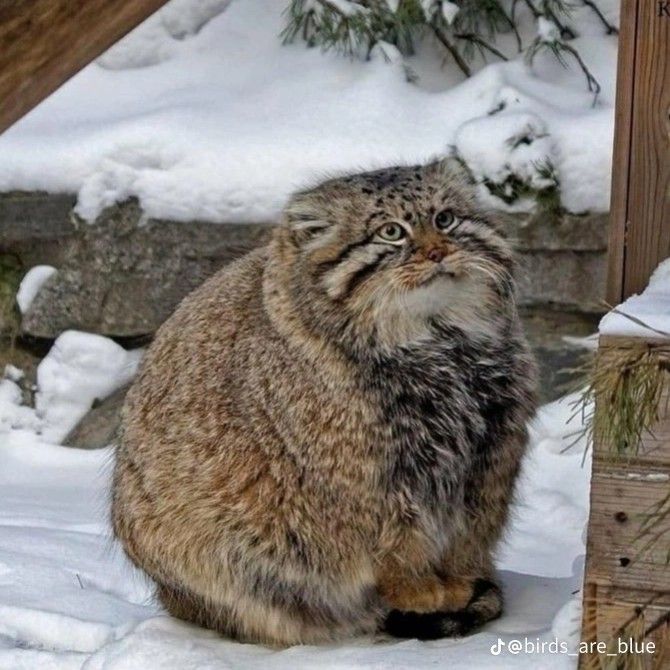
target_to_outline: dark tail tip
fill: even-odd
[[[458,637],[466,635],[477,626],[476,617],[465,610],[451,613],[441,612],[422,613],[394,610],[389,613],[385,622],[385,631],[393,637],[404,638],[415,638],[421,640],[433,640],[448,637]]]
[[[421,613],[408,611],[392,610],[388,615],[384,623],[384,630],[393,637],[404,638],[415,638],[421,640],[432,640],[447,637],[461,637],[467,635],[484,624],[500,616],[502,612],[502,593],[497,585],[487,580],[479,579],[475,583],[473,596],[465,609],[455,612],[439,612]]]

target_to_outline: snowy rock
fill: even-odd
[[[22,314],[28,310],[35,297],[44,283],[57,272],[56,268],[46,265],[40,265],[30,269],[23,278],[18,289],[16,297],[16,301]]]
[[[9,430],[28,430],[36,432],[40,432],[42,425],[42,421],[31,407],[25,405],[22,390],[18,383],[8,378],[0,380],[0,436],[4,436]]]
[[[4,377],[14,382],[18,382],[22,380],[25,376],[25,374],[22,370],[11,364],[6,364],[4,371]]]
[[[270,228],[265,224],[217,225],[194,221],[188,223],[146,220],[135,201],[106,209],[94,225],[69,223],[61,243],[53,248],[54,258],[38,258],[38,262],[53,261],[60,269],[43,287],[23,316],[22,327],[24,332],[37,337],[52,338],[69,329],[128,337],[150,334],[165,320],[182,298],[225,264],[261,243]],[[23,241],[14,241],[18,252],[33,260],[32,252]],[[30,211],[28,230],[39,216],[38,208]],[[60,214],[69,222],[71,213],[64,207]],[[4,224],[0,206],[0,230]],[[8,215],[17,213],[12,207]],[[35,231],[34,239],[41,239]]]
[[[103,448],[113,443],[117,436],[121,418],[121,411],[128,387],[124,386],[113,393],[102,401],[94,403],[90,410],[63,440],[63,444],[76,448],[87,449]]]
[[[37,391],[35,399],[36,414],[42,421],[41,435],[46,442],[60,443],[63,439],[90,409],[96,400],[102,400],[119,388],[129,383],[134,376],[142,354],[141,350],[127,351],[110,339],[98,335],[68,330],[58,338],[37,369]]]

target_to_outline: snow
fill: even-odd
[[[26,313],[30,305],[36,296],[42,286],[51,276],[57,272],[56,268],[46,265],[39,265],[30,269],[23,278],[19,286],[16,296],[16,301],[22,314]]]
[[[174,0],[70,81],[0,137],[0,192],[15,189],[77,193],[77,213],[90,222],[108,205],[135,195],[149,216],[179,220],[199,219],[217,222],[275,221],[289,193],[326,175],[431,159],[449,152],[464,124],[500,148],[510,138],[497,136],[501,128],[514,135],[522,118],[531,118],[547,137],[531,151],[552,154],[563,205],[572,212],[609,209],[616,38],[608,35],[588,7],[575,7],[572,16],[581,36],[572,42],[604,88],[596,107],[576,63],[565,69],[549,53],[539,53],[530,68],[515,52],[513,36],[502,36],[500,46],[514,57],[510,62],[475,63],[476,73],[466,81],[451,60],[442,69],[443,53],[429,40],[418,45],[417,55],[403,59],[381,46],[387,57],[366,61],[306,47],[303,43],[281,45],[284,2],[265,0]],[[522,6],[519,10],[526,45],[536,36],[536,23]],[[492,173],[498,175],[507,170],[510,151],[496,151]],[[608,17],[616,20],[618,2],[600,1]],[[408,68],[419,77],[417,83],[408,82]],[[493,109],[498,120],[488,123]]]
[[[172,0],[168,5],[148,18],[145,22],[134,31],[132,39],[124,39],[114,45],[97,60],[99,66],[109,69],[121,69],[151,66],[169,60],[179,52],[179,41],[196,34],[207,22],[220,13],[230,4],[231,0]]]
[[[456,133],[455,146],[458,154],[465,162],[478,183],[481,195],[492,207],[501,202],[492,196],[484,182],[490,182],[502,188],[509,197],[513,195],[510,179],[519,179],[530,188],[537,191],[556,186],[556,182],[541,174],[541,170],[553,166],[556,161],[556,152],[553,141],[545,124],[539,116],[525,112],[512,112],[503,115],[498,113],[465,123]],[[507,208],[511,210],[526,210],[532,208],[534,202],[527,198],[520,198]]]
[[[349,0],[328,0],[328,4],[343,15],[349,17],[359,13],[363,13],[367,11],[366,8]]]
[[[537,31],[539,38],[543,41],[549,43],[556,42],[560,37],[559,31],[556,25],[541,15],[538,19]]]
[[[460,9],[458,5],[454,2],[444,1],[441,5],[442,13],[445,20],[448,24],[452,24],[452,23]]]
[[[43,442],[57,444],[61,442],[91,408],[95,400],[101,400],[131,381],[136,372],[141,356],[141,350],[127,351],[110,339],[103,336],[75,331],[66,331],[57,338],[48,354],[40,363],[37,369],[37,384],[34,409],[23,404],[23,396],[16,373],[11,369],[6,371],[4,379],[0,380],[0,435],[7,430],[33,430]]]
[[[498,559],[499,576],[504,585],[507,602],[504,616],[469,638],[428,642],[390,640],[381,636],[320,647],[295,647],[283,650],[237,643],[167,616],[155,602],[149,581],[132,567],[112,538],[108,517],[108,501],[113,453],[111,448],[84,451],[46,442],[44,422],[35,422],[34,410],[21,404],[20,393],[9,378],[0,383],[0,416],[7,406],[27,411],[10,425],[0,423],[0,670],[32,670],[37,667],[58,670],[160,670],[298,668],[425,669],[447,665],[454,670],[478,668],[566,670],[576,668],[575,650],[580,629],[580,596],[590,464],[583,464],[585,445],[583,436],[571,447],[580,423],[573,420],[575,396],[544,406],[530,424],[531,448],[526,459],[506,541]],[[63,426],[65,407],[75,413],[128,379],[138,360],[137,352],[123,352],[115,343],[98,336],[69,332],[59,339],[40,366],[37,385],[41,411],[48,420],[57,415],[56,425]],[[565,644],[563,653],[516,653],[507,648],[515,640],[527,645]]]
[[[663,337],[670,337],[670,258],[660,263],[650,278],[647,288],[640,294],[634,294],[617,307],[602,318],[599,327],[600,335],[624,336],[654,338]]]

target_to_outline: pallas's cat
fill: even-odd
[[[503,530],[527,438],[526,423],[534,408],[534,366],[520,326],[515,301],[512,252],[492,218],[478,206],[473,189],[457,165],[449,159],[418,167],[400,167],[334,179],[292,196],[269,243],[228,266],[187,297],[158,332],[126,401],[113,485],[113,528],[130,558],[152,577],[168,612],[238,639],[280,645],[326,641],[381,630],[397,636],[427,638],[464,634],[501,614],[502,594],[495,580],[492,554]]]

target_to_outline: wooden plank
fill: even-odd
[[[657,515],[659,509],[667,510],[670,493],[670,387],[664,391],[660,402],[657,421],[642,438],[636,455],[620,455],[599,435],[594,435],[591,498],[587,545],[587,557],[584,583],[582,640],[589,642],[606,642],[619,635],[619,628],[636,616],[636,611],[643,610],[644,627],[648,628],[670,612],[670,564],[667,559],[670,548],[670,516]],[[660,337],[642,338],[602,336],[599,343],[601,360],[632,350],[662,351],[666,355],[670,355],[670,342]],[[580,656],[580,668],[602,670],[606,657],[593,653]],[[665,625],[648,639],[669,649],[663,653],[670,653],[670,631]],[[595,412],[605,411],[607,398],[597,397]],[[651,668],[659,659],[658,654],[655,659],[650,656],[638,667]],[[647,529],[649,521],[656,522],[650,533]]]
[[[92,60],[163,5],[167,0],[0,0],[0,133],[7,128]]]
[[[638,588],[653,592],[670,592],[670,566],[667,562],[670,545],[670,517],[656,525],[653,533],[642,534],[641,525],[652,517],[656,505],[665,500],[670,490],[670,467],[648,469],[637,466],[631,469],[622,467],[617,473],[603,465],[594,465],[592,485],[591,510],[587,549],[589,560],[588,582],[597,584],[628,589]]]
[[[637,29],[634,70],[633,112],[632,116],[628,210],[628,227],[626,235],[623,280],[623,297],[640,292],[646,287],[650,275],[659,262],[670,256],[670,109],[670,10],[667,3],[654,0],[640,0],[637,18]]]
[[[626,623],[632,620],[640,609],[644,628],[648,630],[664,616],[670,606],[670,595],[660,595],[637,589],[626,590],[602,586],[589,585],[588,592],[584,600],[584,624],[582,632],[582,641],[591,644],[598,642],[610,643],[612,649],[618,651],[618,640],[628,642],[628,634],[620,632]],[[670,635],[665,627],[659,626],[654,633],[649,636],[647,641],[654,643],[655,653],[637,655],[642,664],[632,667],[653,670],[668,667],[662,663],[670,661]],[[612,659],[603,654],[594,653],[580,657],[580,669],[585,670],[601,670],[605,667],[611,667]],[[630,666],[617,665],[618,668]],[[608,660],[610,665],[605,665]]]
[[[607,301],[614,306],[623,300],[623,284],[625,241],[628,218],[629,169],[630,161],[632,122],[635,76],[635,53],[639,0],[623,0],[621,6],[614,135],[608,257]]]

